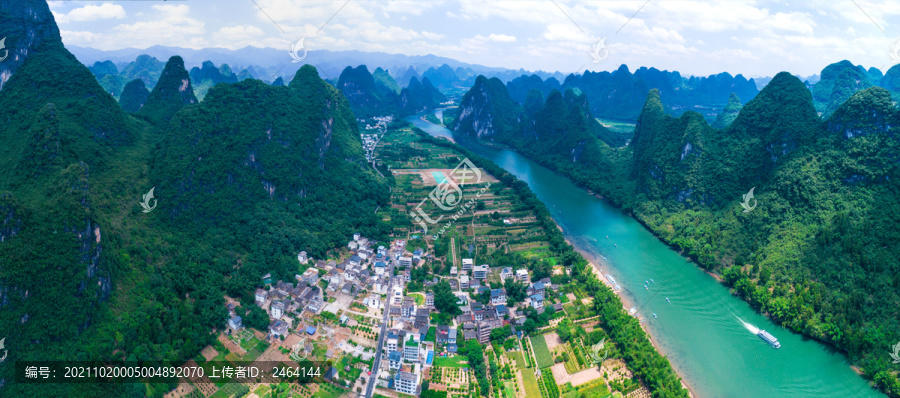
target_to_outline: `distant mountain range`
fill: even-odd
[[[526,74],[536,74],[542,78],[555,77],[560,80],[565,76],[558,72],[528,71],[521,69],[517,70],[466,63],[450,58],[433,55],[414,56],[376,52],[315,50],[308,51],[303,63],[292,63],[288,51],[269,48],[260,48],[249,46],[236,50],[221,48],[192,49],[157,45],[145,49],[131,48],[107,51],[77,46],[67,46],[71,53],[84,64],[90,66],[96,62],[111,61],[121,69],[143,53],[164,61],[175,55],[182,57],[187,68],[200,67],[206,60],[218,65],[225,63],[237,71],[253,66],[259,73],[258,79],[271,82],[278,77],[289,79],[305,64],[313,65],[328,80],[336,79],[346,66],[366,65],[371,68],[381,67],[389,72],[395,79],[400,80],[404,73],[411,67],[421,75],[430,68],[439,68],[445,64],[453,71],[459,68],[471,69],[471,76],[483,75],[499,77],[505,81]],[[405,79],[407,83],[410,76]]]

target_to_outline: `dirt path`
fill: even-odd
[[[457,262],[456,249],[455,242],[455,238],[451,237],[450,243],[451,249],[451,256],[452,266],[458,266]]]

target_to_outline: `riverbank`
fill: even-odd
[[[541,202],[552,204],[546,227],[554,235],[552,224],[556,220],[572,238],[565,242],[565,236],[559,236],[560,245],[578,242],[577,253],[580,258],[609,257],[603,261],[595,260],[593,266],[615,276],[626,295],[610,295],[603,288],[591,295],[605,302],[600,306],[617,322],[628,318],[632,334],[616,334],[634,348],[643,344],[648,355],[670,363],[652,365],[668,369],[681,391],[683,384],[696,391],[701,396],[805,398],[810,396],[874,398],[883,397],[854,372],[849,371],[847,357],[818,343],[789,332],[752,308],[745,301],[733,295],[695,263],[689,261],[683,252],[666,244],[610,197],[600,200],[580,186],[536,161],[514,151],[493,149],[468,139],[456,139],[468,149],[467,157],[485,157],[523,181]],[[636,337],[646,333],[635,318],[612,313],[633,301],[641,303],[643,313],[658,313],[660,319],[651,318],[643,325],[657,334],[649,337],[668,349],[662,353],[649,341],[641,341]],[[743,322],[775,332],[782,342],[782,350],[774,350],[749,331]],[[410,121],[433,137],[453,136],[451,131],[416,118]],[[657,288],[646,292],[641,282],[656,277]],[[634,366],[648,365],[648,361],[637,361]],[[655,293],[663,291],[664,295],[654,298]],[[663,297],[673,297],[670,304]],[[566,250],[577,250],[573,244]]]
[[[618,298],[623,305],[623,309],[627,311],[627,309],[636,306],[635,302],[625,294],[623,290],[616,291],[613,286],[604,275],[602,269],[597,265],[602,260],[588,251],[581,248],[573,242],[570,235],[564,234],[565,241],[578,252],[587,260],[591,270],[600,282],[609,287]],[[657,342],[653,337],[648,328],[641,322],[640,327],[645,333],[649,341],[657,351],[668,359],[668,355]],[[696,391],[687,383],[682,371],[678,369],[669,361],[679,378],[682,386],[686,389],[691,397],[698,397]],[[603,264],[611,266],[609,262],[604,259]],[[563,232],[563,228],[556,222],[558,228]]]

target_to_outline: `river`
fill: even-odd
[[[697,266],[663,243],[639,223],[605,201],[589,194],[565,178],[513,151],[484,146],[470,140],[458,139],[459,143],[476,153],[489,159],[527,183],[540,200],[546,204],[568,239],[580,251],[587,254],[604,273],[613,275],[622,288],[620,295],[628,307],[636,306],[653,341],[696,395],[700,397],[756,398],[766,397],[885,397],[867,385],[866,381],[852,370],[846,356],[821,343],[790,332],[757,313],[744,301],[730,294],[729,290]],[[453,138],[450,130],[419,119],[420,115],[406,119],[431,135]],[[774,349],[754,334],[757,328],[767,330],[781,342],[781,349]],[[646,289],[644,284],[651,279],[655,281]]]

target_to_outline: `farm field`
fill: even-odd
[[[468,363],[466,357],[459,355],[452,357],[434,357],[433,367],[452,367],[459,368],[468,367]]]
[[[553,359],[545,339],[541,334],[536,336],[530,336],[531,343],[534,351],[536,362],[539,368],[545,368],[553,365]]]
[[[527,369],[520,370],[523,380],[525,388],[525,398],[541,398],[540,388],[539,388],[537,380],[533,372]]]

